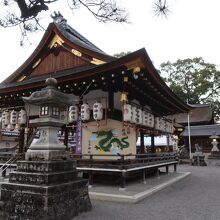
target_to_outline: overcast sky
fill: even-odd
[[[153,7],[154,0],[120,0],[119,2],[128,10],[129,14],[130,24],[118,24],[114,23],[106,24],[101,23],[96,20],[86,10],[79,10],[72,13],[66,4],[66,0],[60,0],[59,3],[51,4],[51,11],[46,14],[42,23],[45,29],[52,20],[49,16],[53,11],[60,11],[71,26],[105,52],[111,55],[124,51],[134,51],[144,47],[147,51],[155,66],[158,67],[160,63],[168,61],[176,61],[177,59],[192,58],[201,56],[208,62],[213,63],[220,66],[220,27],[219,23],[220,19],[220,0],[169,0],[171,13],[169,14],[167,19],[162,19],[154,16]],[[14,72],[30,55],[36,47],[41,39],[44,33],[43,31],[29,36],[31,43],[26,42],[25,47],[20,47],[19,43],[20,39],[20,33],[18,28],[10,28],[6,29],[0,28],[0,40],[1,44],[0,63],[0,82]]]

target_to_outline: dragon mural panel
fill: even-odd
[[[122,154],[128,154],[130,153],[135,154],[136,152],[136,135],[135,128],[130,128],[128,129],[123,127],[121,122],[113,120],[108,120],[107,124],[98,128],[94,125],[95,124],[89,123],[87,124],[87,128],[83,128],[83,153],[86,154],[115,154],[113,155]]]

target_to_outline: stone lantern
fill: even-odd
[[[61,110],[67,108],[71,103],[69,96],[61,92],[56,89],[57,82],[56,79],[50,78],[46,80],[47,87],[39,91],[35,92],[29,97],[22,98],[27,103],[35,105],[39,108],[39,118],[29,121],[39,129],[40,137],[36,143],[32,143],[25,156],[25,160],[21,161],[17,161],[17,169],[9,174],[9,182],[1,183],[1,189],[2,213],[3,219],[15,219],[54,220],[62,220],[60,219],[70,220],[81,212],[91,210],[91,204],[88,193],[87,180],[77,178],[76,161],[69,159],[65,150],[65,146],[57,139],[58,129],[66,122],[61,117]]]
[[[32,143],[27,152],[24,159],[29,160],[39,159],[46,160],[63,159],[67,157],[65,150],[65,145],[61,143],[58,139],[57,134],[59,130],[62,125],[66,124],[65,120],[61,118],[61,111],[66,110],[71,103],[72,102],[67,94],[61,92],[56,88],[57,80],[53,78],[47,78],[46,83],[47,87],[39,91],[34,92],[30,97],[23,97],[24,102],[37,106],[39,109],[39,118],[33,119],[29,123],[37,127],[39,131],[40,136],[36,143]]]
[[[212,146],[211,152],[207,159],[207,165],[210,166],[220,166],[220,152],[218,146],[218,142],[219,144],[218,139],[220,138],[217,134],[216,136],[216,132],[213,132],[212,136],[208,137],[213,141],[211,143],[213,147]]]
[[[218,146],[217,146],[219,142],[217,141],[220,137],[215,134],[217,133],[213,132],[213,135],[209,137],[212,141],[211,143],[213,147],[212,146],[211,153],[219,152],[219,150]]]

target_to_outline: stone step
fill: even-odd
[[[77,179],[72,182],[65,183],[49,186],[29,185],[25,184],[9,183],[3,183],[2,185],[1,198],[7,206],[3,211],[6,218],[4,219],[33,219],[37,220],[48,219],[71,219],[75,216],[82,212],[91,210],[91,204],[88,193],[88,189],[86,185],[87,181],[81,179]]]
[[[4,199],[5,193],[13,193],[13,191],[17,191],[25,193],[25,192],[28,193],[39,195],[40,195],[61,194],[66,191],[69,191],[83,189],[87,189],[87,186],[88,180],[79,178],[76,179],[70,182],[61,183],[61,184],[42,185],[38,185],[37,183],[34,185],[30,184],[14,183],[9,183],[11,182],[1,184],[1,198],[4,202]]]
[[[59,172],[70,170],[74,170],[72,169],[76,168],[76,161],[74,160],[62,160],[58,161],[17,161],[17,170],[23,172],[56,172],[54,171]]]
[[[3,214],[4,208],[3,205],[4,207],[4,202],[0,200],[0,219],[3,219]]]
[[[70,171],[57,172],[45,173],[38,173],[24,172],[16,171],[10,172],[9,177],[9,182],[12,183],[32,184],[45,185],[56,184],[65,182],[69,181],[73,181],[77,176],[77,170],[73,170],[73,169]]]

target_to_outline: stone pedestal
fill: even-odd
[[[207,165],[205,161],[205,155],[203,155],[202,151],[197,151],[193,154],[192,161],[192,165],[197,166],[205,166]]]
[[[87,180],[84,180],[77,178],[76,164],[75,161],[65,160],[55,161],[19,161],[17,171],[11,172],[9,178],[9,183],[2,183],[1,198],[4,203],[3,206],[3,219],[30,220],[69,220],[76,216],[81,212],[88,211],[91,209],[91,203],[88,194]]]
[[[31,124],[37,126],[38,124],[38,128],[40,135],[39,139],[36,142],[32,143],[25,155],[25,159],[28,160],[53,160],[66,159],[69,157],[66,153],[66,146],[58,140],[58,139],[57,135],[60,128],[63,124],[63,122],[58,119],[52,118],[50,117],[46,118],[41,118],[35,119],[30,121]]]
[[[206,160],[208,166],[220,166],[220,152],[218,151],[211,151],[211,154],[208,156],[207,161]]]
[[[211,142],[213,146],[211,150],[211,154],[208,156],[207,161],[207,165],[210,166],[220,166],[220,152],[218,146],[217,138],[220,138],[217,136],[213,136],[216,138],[212,140],[214,141]]]

